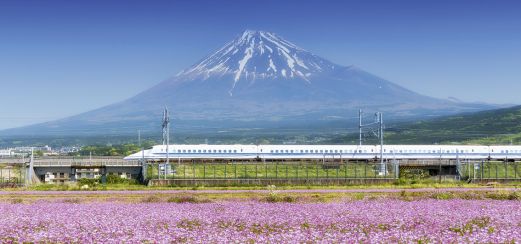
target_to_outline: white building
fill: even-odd
[[[14,152],[10,149],[0,149],[0,157],[9,157],[14,155]]]

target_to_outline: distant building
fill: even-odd
[[[80,151],[81,147],[71,146],[73,147],[62,147],[57,150],[60,154],[65,154],[72,153]]]
[[[14,152],[10,149],[0,149],[0,157],[10,157],[14,155]]]
[[[12,150],[18,153],[29,152],[34,151],[51,152],[52,152],[52,148],[50,146],[46,145],[45,146],[41,146],[33,147],[25,146],[12,148]]]

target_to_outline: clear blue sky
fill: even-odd
[[[336,63],[344,65],[354,65],[415,91],[440,98],[455,97],[465,101],[521,104],[521,1],[488,0],[383,1],[246,1],[240,0],[214,1],[51,1],[2,0],[0,4],[0,98],[2,105],[0,116],[0,129],[65,117],[125,99],[175,74],[199,60],[239,34],[245,29],[255,29],[275,32],[302,47]]]

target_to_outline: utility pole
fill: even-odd
[[[365,127],[372,127],[371,132],[374,136],[378,137],[380,146],[380,174],[385,174],[386,170],[386,168],[384,162],[383,154],[384,134],[383,113],[380,112],[376,112],[374,116],[374,121],[373,123],[365,124],[362,123],[362,115],[363,113],[361,109],[359,111],[359,146],[363,145],[362,144],[362,133],[363,133],[362,129]],[[379,126],[376,128],[374,127]]]
[[[139,129],[138,132],[138,147],[141,147],[141,134]]]
[[[359,109],[359,144],[361,147],[362,143],[362,109]]]
[[[29,175],[29,181],[28,181],[30,185],[32,182],[33,175],[34,169],[34,149],[35,148],[31,147],[31,155],[29,168],[29,172],[28,177]]]
[[[168,108],[165,106],[163,117],[162,130],[163,128],[163,143],[166,147],[166,162],[164,165],[164,179],[168,178],[167,177],[167,168],[169,164],[169,127],[170,121],[168,113]],[[158,177],[160,180],[160,168],[158,164]]]
[[[381,170],[385,171],[383,173],[385,174],[386,169],[384,165],[383,152],[384,135],[383,118],[383,113],[380,112],[379,115],[380,134],[379,132],[380,140],[380,158]]]

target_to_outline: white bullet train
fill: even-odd
[[[214,145],[200,144],[196,145],[168,145],[169,155],[170,160],[220,159],[227,160],[265,160],[300,159],[307,160],[331,158],[337,159],[356,160],[375,159],[380,157],[380,145]],[[470,145],[383,145],[383,159],[453,159],[496,160],[506,160],[511,161],[521,159],[521,146],[492,146]],[[125,157],[126,160],[135,160],[143,158],[150,160],[156,160],[161,161],[166,159],[167,151],[165,145],[156,145],[149,149]]]

